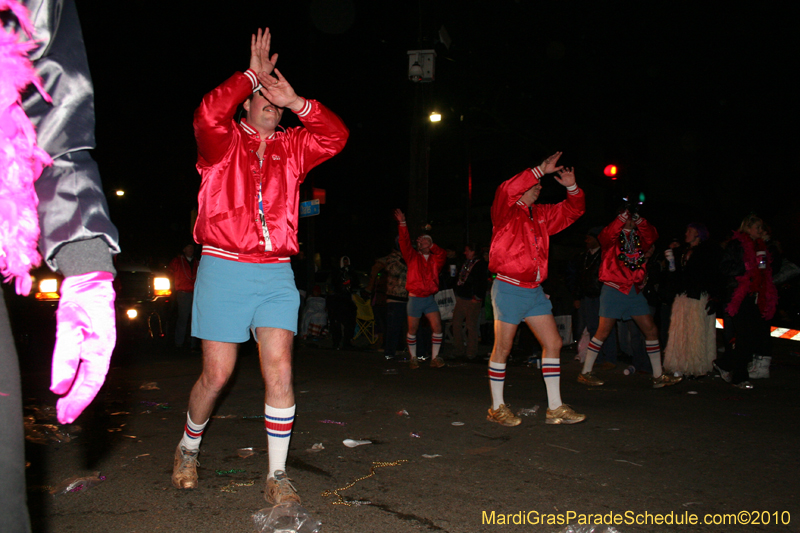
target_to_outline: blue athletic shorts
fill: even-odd
[[[635,288],[631,288],[630,293],[626,295],[617,289],[603,284],[601,291],[599,311],[599,317],[627,320],[634,316],[650,315],[650,309],[647,301],[643,293],[637,293]]]
[[[527,317],[547,315],[552,314],[552,305],[541,287],[531,288],[522,288],[496,279],[492,285],[491,293],[495,320],[517,325]]]
[[[208,340],[237,343],[248,341],[251,330],[261,327],[279,328],[297,333],[299,295],[289,263],[260,264],[242,263],[204,255],[199,264],[195,286],[192,313],[192,336]]]
[[[439,308],[433,295],[426,297],[416,297],[410,296],[407,305],[407,315],[411,317],[420,318],[422,315],[434,312],[439,312]]]

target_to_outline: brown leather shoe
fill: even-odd
[[[179,489],[197,489],[198,477],[196,468],[199,463],[196,459],[200,451],[190,452],[183,447],[178,445],[175,452],[174,465],[172,477],[172,482],[173,486]]]

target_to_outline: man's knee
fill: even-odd
[[[204,368],[200,377],[200,381],[203,387],[208,391],[217,394],[223,389],[228,382],[232,373],[218,367],[212,368]]]
[[[556,336],[556,337],[549,339],[543,347],[544,351],[552,353],[553,352],[560,351],[563,346],[563,342],[560,336]]]

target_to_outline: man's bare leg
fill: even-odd
[[[175,488],[192,489],[197,487],[197,456],[204,431],[220,393],[232,374],[235,366],[238,348],[236,344],[215,341],[203,340],[203,369],[200,377],[193,387],[190,395],[187,419],[183,436],[176,450],[172,479]]]
[[[293,387],[292,354],[293,332],[283,329],[262,327],[256,329],[262,374],[265,384],[265,424],[267,435],[269,462],[269,472],[267,478],[265,497],[269,503],[276,504],[292,501],[300,503],[300,499],[285,472],[290,441],[296,408]]]
[[[495,320],[494,325],[494,331],[495,341],[488,368],[490,389],[492,397],[492,407],[489,409],[487,419],[507,426],[515,426],[520,424],[521,420],[513,414],[505,403],[503,395],[507,361],[509,355],[512,348],[518,325]]]
[[[525,321],[535,335],[542,347],[542,371],[548,397],[548,408],[546,414],[546,424],[572,424],[581,422],[585,420],[585,415],[576,413],[568,406],[562,402],[560,391],[560,352],[563,343],[558,331],[553,315],[549,314],[530,317],[526,317]]]
[[[438,310],[424,315],[427,317],[432,329],[432,355],[431,366],[437,368],[445,365],[439,356],[443,338],[443,332],[441,316]]]
[[[409,362],[410,368],[414,369],[418,368],[416,344],[417,338],[417,333],[419,326],[420,318],[418,317],[407,316],[408,323],[407,340],[407,344],[409,351],[410,360]]]
[[[594,337],[590,341],[587,350],[586,358],[583,367],[582,372],[578,379],[578,382],[593,386],[602,386],[604,382],[592,374],[592,369],[604,342],[611,333],[616,323],[616,319],[601,316],[599,319],[599,325]]]

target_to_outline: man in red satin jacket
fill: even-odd
[[[250,67],[243,73],[236,73],[204,97],[193,119],[198,148],[197,168],[202,178],[198,201],[198,216],[194,231],[195,241],[203,245],[203,257],[198,270],[192,316],[192,335],[203,340],[203,372],[191,392],[184,435],[176,450],[172,481],[175,488],[188,489],[197,487],[196,465],[201,437],[220,393],[234,370],[238,345],[254,334],[259,344],[262,373],[266,384],[265,413],[269,459],[265,498],[272,504],[301,501],[284,470],[295,413],[295,401],[292,384],[292,344],[298,321],[299,296],[288,258],[298,252],[297,232],[300,184],[311,169],[343,150],[349,132],[339,117],[316,101],[300,97],[275,66],[277,54],[270,55],[271,38],[267,28],[251,38]],[[286,109],[296,113],[303,127],[284,129],[278,125]],[[245,117],[238,123],[235,117],[238,106],[243,105]]]

